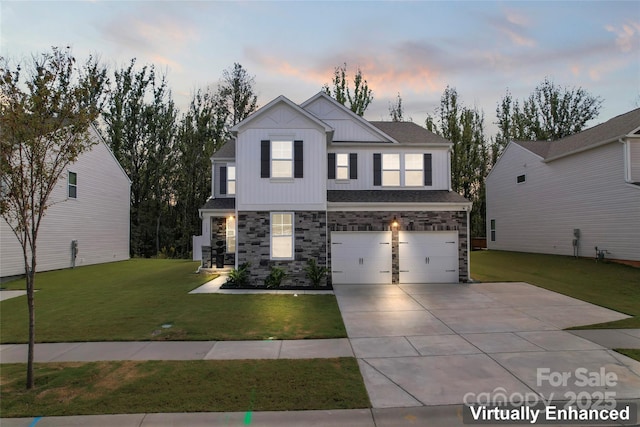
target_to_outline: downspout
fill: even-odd
[[[464,210],[466,210],[467,218],[467,282],[471,282],[471,273],[470,275],[471,267],[471,245],[470,222],[470,213],[471,209],[468,207]]]
[[[451,163],[451,155],[452,147],[450,147],[447,151],[447,166],[448,186],[448,191],[450,192],[452,191],[452,187],[451,170],[452,172]]]

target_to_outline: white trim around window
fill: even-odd
[[[294,212],[272,212],[270,216],[270,258],[273,260],[293,260],[295,251],[294,246],[295,239],[294,234]]]
[[[424,177],[423,173],[424,165],[424,153],[406,153],[404,156],[404,186],[409,187],[420,187],[424,186]]]
[[[227,195],[235,195],[236,193],[236,169],[235,165],[228,165],[227,168]]]
[[[293,163],[294,163],[293,140],[273,140],[271,143],[271,178],[293,178],[294,174]]]
[[[400,153],[382,153],[382,186],[387,187],[397,187],[401,186],[400,175],[401,166],[400,163]]]
[[[68,188],[67,195],[68,193],[68,198],[73,199],[77,199],[77,174],[76,172],[68,171]]]
[[[349,153],[336,153],[336,173],[335,180],[349,180]]]

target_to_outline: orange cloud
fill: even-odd
[[[629,22],[619,26],[608,25],[604,28],[610,32],[616,34],[616,44],[622,52],[629,52],[635,49],[638,49],[640,45],[640,22]]]

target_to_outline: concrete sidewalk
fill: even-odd
[[[237,427],[243,426],[260,427],[418,427],[463,427],[469,425],[464,423],[462,405],[441,405],[403,408],[332,410],[242,412],[129,414],[109,415],[0,419],[2,427],[171,427],[179,426],[200,427],[216,427],[220,426]],[[640,420],[636,419],[626,423],[616,422],[592,425],[609,426],[636,426]],[[628,402],[638,407],[640,399]],[[560,427],[566,424],[546,424],[552,427]],[[488,426],[494,426],[497,424],[482,424]]]
[[[348,338],[336,339],[233,341],[185,341],[109,342],[53,343],[35,344],[35,362],[75,362],[133,360],[227,360],[250,359],[295,359],[355,357]],[[24,344],[0,344],[0,363],[26,363],[28,346]]]

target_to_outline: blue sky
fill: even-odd
[[[516,99],[525,97],[547,76],[560,86],[581,87],[604,99],[601,115],[592,125],[640,106],[640,1],[503,2],[483,1],[462,2],[414,1],[289,2],[255,1],[142,1],[0,1],[0,55],[20,59],[54,46],[71,46],[79,60],[96,53],[112,69],[126,65],[134,56],[139,64],[154,64],[165,72],[177,104],[184,110],[195,89],[215,84],[224,71],[238,61],[255,77],[260,106],[281,94],[298,103],[310,98],[330,81],[334,67],[346,62],[350,72],[359,67],[374,93],[374,100],[364,117],[373,120],[387,120],[389,104],[400,92],[407,116],[422,125],[428,113],[433,113],[447,84],[456,88],[464,104],[484,110],[488,134],[494,132],[495,108],[508,87]]]

